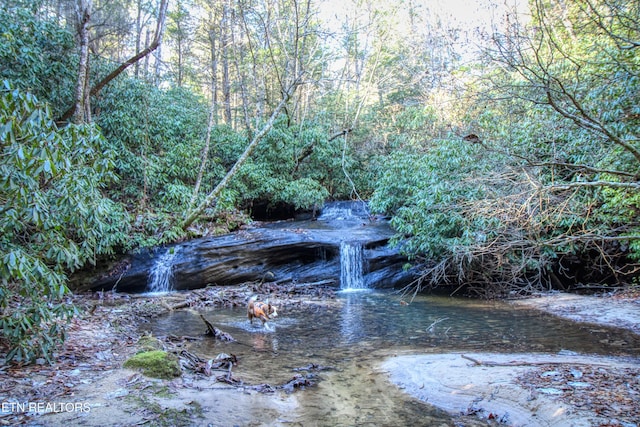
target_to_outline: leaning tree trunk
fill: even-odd
[[[213,205],[216,201],[220,194],[227,186],[230,181],[248,159],[261,140],[269,131],[272,127],[275,121],[297,87],[300,83],[300,79],[296,79],[292,85],[283,94],[283,98],[275,109],[267,122],[258,133],[255,134],[252,140],[243,153],[219,184],[209,193],[204,201],[194,210],[188,214],[182,224],[182,228],[185,229],[191,225],[202,213],[207,207]]]

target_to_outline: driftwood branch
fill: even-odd
[[[210,322],[200,313],[199,314],[200,318],[205,324],[207,328],[205,335],[215,337],[213,338],[219,339],[223,341],[235,341],[235,339],[229,334],[225,332],[218,329]]]
[[[497,367],[507,367],[530,366],[560,365],[566,365],[568,364],[573,365],[596,366],[610,366],[606,364],[601,364],[588,362],[562,361],[541,361],[537,362],[533,361],[530,362],[526,361],[496,362],[490,361],[481,361],[465,355],[461,353],[461,357],[474,363],[474,366]]]

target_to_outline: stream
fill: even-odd
[[[244,308],[220,309],[202,312],[214,325],[233,336],[238,342],[227,342],[205,339],[191,343],[189,350],[205,358],[212,358],[221,353],[235,354],[239,364],[233,369],[234,377],[248,384],[284,384],[300,371],[295,369],[314,364],[329,368],[315,373],[318,385],[295,393],[301,410],[282,423],[297,422],[307,425],[450,425],[451,417],[442,411],[411,398],[386,380],[386,376],[376,369],[377,363],[392,355],[412,353],[482,352],[521,353],[578,353],[637,357],[640,353],[640,337],[628,331],[585,324],[579,324],[540,312],[516,307],[506,302],[493,302],[451,297],[418,295],[409,305],[400,305],[400,295],[388,290],[352,290],[338,292],[336,300],[321,304],[312,303],[296,308],[279,310],[279,315],[266,330],[259,322],[249,323]],[[201,336],[204,327],[196,312],[179,311],[157,319],[145,328],[157,335]]]
[[[323,241],[327,249],[312,249],[315,259],[302,265],[313,265],[313,271],[333,275],[332,280],[340,288],[335,299],[278,308],[279,315],[265,329],[259,321],[250,324],[244,307],[200,311],[213,325],[235,338],[236,342],[226,342],[208,338],[189,342],[188,350],[207,360],[223,353],[236,355],[238,363],[233,369],[233,377],[247,385],[268,384],[274,386],[285,384],[297,374],[309,375],[316,385],[294,393],[297,409],[280,416],[279,422],[284,425],[329,425],[336,426],[367,425],[452,425],[451,415],[411,397],[387,380],[387,375],[380,370],[379,363],[394,355],[459,352],[534,353],[576,353],[593,355],[636,357],[640,355],[640,336],[624,330],[577,323],[548,314],[515,306],[505,301],[490,301],[419,294],[407,304],[401,304],[401,295],[385,286],[384,268],[377,275],[372,273],[371,242],[385,241],[392,234],[385,222],[367,223],[368,213],[353,203],[337,203],[326,207],[317,221],[282,222],[268,226],[278,233],[286,233],[310,244]],[[195,310],[181,310],[155,319],[142,327],[157,336],[202,336],[205,326]],[[167,258],[159,258],[150,274],[148,291],[166,291],[172,269],[167,261],[174,258],[167,252]],[[381,247],[376,254],[380,263],[393,252]],[[247,413],[245,425],[255,425],[256,414]],[[292,249],[293,262],[302,254]],[[315,364],[325,369],[301,369]],[[278,271],[289,271],[283,264]]]

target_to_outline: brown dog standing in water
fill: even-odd
[[[253,296],[249,301],[247,308],[247,315],[249,319],[251,324],[252,324],[254,318],[259,318],[262,322],[263,326],[272,318],[277,317],[277,308],[267,302],[257,301],[257,297]]]

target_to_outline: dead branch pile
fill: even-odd
[[[630,231],[623,228],[603,231],[592,227],[581,203],[574,203],[577,196],[575,189],[558,190],[543,186],[526,170],[527,183],[522,181],[522,174],[505,174],[490,178],[490,183],[475,183],[484,186],[489,194],[498,186],[502,190],[494,196],[468,202],[460,208],[474,231],[473,239],[450,249],[449,253],[436,261],[422,259],[423,270],[417,280],[404,289],[405,293],[418,292],[443,286],[454,288],[453,294],[459,292],[487,298],[520,296],[551,289],[590,288],[621,285],[640,269],[640,265],[627,258],[629,242],[635,238],[624,235]]]

